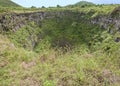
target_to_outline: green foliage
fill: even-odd
[[[81,1],[75,4],[77,6],[90,5],[96,5],[94,3],[85,1]]]
[[[32,10],[33,9],[37,8],[35,6],[31,6]]]
[[[116,7],[111,13],[111,16],[114,17],[119,17],[120,13],[120,6]]]
[[[60,8],[62,6],[58,5],[57,4],[57,8]]]
[[[96,5],[95,4],[91,2],[83,1],[81,1],[73,5],[69,5],[66,7],[79,7],[83,8],[89,6],[87,7],[92,6]]]
[[[37,45],[35,46],[34,51],[38,53],[42,52],[46,52],[45,51],[50,49],[51,45],[49,41],[49,37],[47,37],[39,41]]]
[[[9,34],[9,35],[12,40],[17,46],[27,48],[25,49],[30,49],[30,50],[34,48],[35,44],[40,40],[38,38],[40,37],[38,37],[41,32],[41,29],[37,26],[36,26],[34,22],[30,22],[29,24],[23,27],[14,33],[13,32]]]
[[[48,20],[45,22],[47,26],[45,26],[46,28],[49,26],[49,31],[46,33],[48,34],[44,39],[39,42],[38,46],[36,46],[36,50],[37,54],[33,51],[28,51],[22,48],[15,47],[5,36],[0,35],[0,64],[0,69],[1,67],[0,74],[0,85],[4,86],[7,85],[25,85],[38,84],[36,85],[51,86],[63,85],[67,86],[88,85],[93,85],[104,86],[106,82],[109,85],[115,85],[120,83],[118,82],[111,82],[111,80],[113,80],[118,78],[120,74],[119,65],[119,56],[120,56],[119,52],[119,48],[120,44],[118,42],[118,44],[114,42],[111,35],[103,31],[104,32],[96,33],[96,31],[100,28],[96,27],[94,28],[96,29],[88,29],[92,31],[93,34],[97,34],[92,36],[94,37],[91,41],[94,43],[102,42],[98,45],[96,44],[91,47],[95,49],[91,54],[91,51],[88,46],[85,42],[90,40],[88,33],[86,31],[88,31],[85,26],[85,25],[81,24],[85,27],[85,35],[83,34],[82,36],[87,35],[85,40],[79,40],[83,43],[76,47],[67,51],[66,53],[63,53],[63,49],[56,49],[58,50],[49,47],[51,39],[55,38],[54,36],[57,36],[54,32],[53,30],[55,30],[56,33],[58,29],[52,29],[50,27],[51,24],[53,23],[57,24],[53,21],[54,19],[52,20]],[[23,37],[27,37],[29,35],[26,31],[26,35],[20,35],[20,33],[16,33],[16,35]],[[77,23],[75,22],[71,24],[73,25],[72,26],[69,31],[71,32],[71,28],[74,27],[76,28]],[[61,30],[57,33],[59,37],[59,35],[63,35],[64,34],[60,33]],[[65,21],[62,23],[70,24],[66,19],[66,23]],[[110,47],[110,49],[106,51],[106,47]],[[80,28],[83,32],[83,30],[78,24],[79,28],[78,31]],[[46,30],[48,29],[42,28],[41,30],[44,30],[48,31]],[[30,32],[32,28],[29,28],[28,31]],[[112,78],[110,79],[109,80],[108,75]],[[64,35],[69,37],[70,35],[66,34],[68,35]],[[49,21],[50,25],[49,25],[48,25],[48,21]],[[101,41],[101,38],[105,40]],[[106,72],[104,73],[107,69],[107,75]],[[34,31],[32,30],[32,31],[34,35]],[[49,32],[52,30],[53,31],[53,32]],[[76,30],[76,34],[78,35],[77,32]],[[52,38],[51,35],[54,35]],[[65,29],[67,29],[67,25]],[[72,35],[73,31],[72,33],[69,33]],[[63,30],[66,31],[67,33],[67,30]],[[21,40],[25,41],[24,39]],[[34,23],[31,24],[34,25]],[[65,24],[60,24],[63,25]],[[18,42],[20,41],[15,41]]]
[[[43,85],[44,86],[56,86],[54,82],[52,81],[48,81],[48,80],[44,82]]]
[[[80,16],[78,20],[76,15],[75,17],[73,13],[73,16],[71,13],[71,16],[65,16],[61,18],[57,17],[53,19],[49,19],[44,21],[41,30],[42,28],[43,36],[44,38],[49,37],[49,40],[48,40],[54,48],[55,47],[71,47],[71,48],[75,46],[79,46],[80,45],[85,44],[89,46],[90,46],[89,44],[92,40],[94,43],[97,42],[93,40],[95,40],[94,38],[97,34],[98,36],[101,35],[102,29],[98,26],[94,26],[89,24],[83,20],[82,21],[82,17],[81,19]],[[98,39],[98,42],[102,42],[103,40],[97,38],[95,39]]]
[[[0,6],[7,7],[21,7],[21,6],[15,3],[10,0],[0,0]]]
[[[40,7],[43,8],[45,8],[45,6]]]
[[[88,22],[90,18],[94,18],[99,15],[108,13],[116,6],[108,6],[102,5],[104,6],[93,6],[81,8],[73,7],[72,9],[66,8],[59,8],[59,10],[56,8],[43,9],[41,10],[53,12],[51,11],[61,12],[59,11],[66,12],[64,16],[59,15],[54,18],[48,19],[41,21],[41,27],[35,24],[35,22],[30,22],[26,25],[18,30],[14,33],[9,31],[8,34],[2,35],[0,33],[0,86],[28,86],[34,85],[39,86],[119,86],[120,82],[119,83],[120,77],[120,43],[114,42],[114,37],[119,37],[119,32],[114,36],[110,34],[96,25],[92,25]],[[26,9],[28,11],[35,11],[39,9]],[[19,8],[19,12],[25,8]],[[10,16],[6,16],[9,20]],[[33,43],[36,43],[34,47]],[[18,9],[16,7],[16,12]]]

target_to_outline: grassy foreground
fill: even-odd
[[[119,79],[120,81],[120,71],[119,66],[120,68],[119,62],[120,62],[119,58],[120,54],[118,50],[118,52],[110,53],[105,53],[102,51],[98,51],[91,53],[89,51],[86,47],[82,46],[83,47],[76,48],[73,50],[68,50],[68,52],[64,53],[61,48],[57,50],[51,49],[45,49],[40,53],[36,53],[32,51],[28,51],[22,48],[18,48],[14,46],[14,44],[10,42],[6,36],[0,35],[0,62],[0,86],[95,86],[119,86],[120,84]]]

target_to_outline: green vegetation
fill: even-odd
[[[63,11],[70,10],[68,11],[73,11],[77,12],[76,11],[88,13],[92,11],[93,13],[94,11],[94,16],[102,14],[104,14],[102,15],[110,13],[115,7],[120,6],[118,5],[96,5],[90,2],[82,1],[77,3],[73,5],[69,5],[64,7],[62,7],[59,5],[56,6],[58,7],[53,7],[45,8],[43,5],[41,8],[37,8],[33,6],[30,8],[28,8],[22,7],[18,5],[10,0],[0,0],[0,13],[9,13],[13,12],[18,13],[23,13],[34,12],[43,11],[41,12],[46,11],[44,12],[48,11],[52,12],[53,11]]]
[[[83,1],[81,1],[73,5],[68,5],[68,7],[82,7],[83,8],[87,6],[94,6],[95,4],[91,2]]]
[[[5,7],[21,7],[21,6],[15,3],[10,0],[0,0],[0,6]]]
[[[39,27],[34,24],[36,23],[33,22],[28,23],[26,26],[23,27],[15,33],[13,35],[13,33],[9,35],[9,36],[15,44],[16,45],[20,47],[21,47],[25,46],[23,47],[31,50],[32,49],[33,49],[34,46],[38,40],[38,36],[41,32],[41,28],[40,30]]]
[[[113,37],[118,37],[119,33],[112,34],[108,33],[108,31],[97,25],[93,25],[89,23],[90,19],[95,18],[99,16],[103,16],[112,14],[114,8],[119,5],[95,5],[93,6],[79,7],[79,6],[71,8],[72,7],[68,7],[48,8],[24,8],[20,7],[16,8],[12,7],[6,10],[6,12],[12,12],[21,13],[41,11],[54,12],[62,12],[66,14],[62,15],[57,15],[53,18],[44,19],[39,21],[40,25],[36,24],[33,20],[28,22],[22,27],[14,32],[10,30],[6,32],[2,33],[0,30],[0,38],[0,86],[119,86],[120,84],[120,42],[115,42]],[[1,7],[1,14],[9,7]],[[9,27],[8,29],[13,29]]]
[[[85,1],[81,1],[75,4],[77,6],[89,5],[93,6],[91,5],[96,5],[94,3]]]
[[[85,86],[94,85],[103,86],[105,85],[110,86],[108,85],[115,86],[119,86],[119,81],[118,81],[120,73],[119,66],[119,56],[120,56],[117,45],[113,41],[112,49],[114,50],[106,52],[101,49],[91,53],[87,46],[83,44],[71,50],[70,51],[67,47],[68,51],[64,54],[63,49],[50,49],[48,43],[44,41],[42,41],[38,48],[40,49],[39,53],[35,53],[34,51],[28,51],[22,48],[18,48],[14,46],[14,44],[9,41],[5,36],[0,35],[1,40],[0,43],[1,47],[0,48],[0,85],[4,86],[15,85],[15,86],[22,85],[35,85],[41,86],[39,85],[46,86],[56,86],[62,85],[69,86],[80,85]],[[112,43],[108,43],[106,42],[101,45],[105,47],[110,45]]]

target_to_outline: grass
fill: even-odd
[[[0,13],[8,13],[12,12],[19,13],[25,13],[38,12],[42,11],[43,12],[50,12],[54,11],[52,12],[58,11],[56,12],[63,11],[70,11],[74,12],[79,11],[77,12],[82,12],[86,13],[93,12],[93,14],[97,16],[98,15],[106,15],[110,13],[114,8],[119,6],[119,4],[117,5],[118,4],[114,5],[95,5],[82,7],[80,6],[68,7],[70,6],[66,7],[68,6],[62,7],[58,8],[60,7],[55,7],[41,8],[30,8],[20,7],[16,7],[12,6],[14,7],[9,7],[5,6],[5,7],[0,5]]]
[[[21,7],[21,6],[15,3],[10,0],[0,0],[0,6],[7,7]]]
[[[28,51],[22,48],[18,48],[12,45],[10,47],[11,43],[7,38],[7,37],[0,35],[1,41],[0,40],[0,45],[2,45],[0,48],[0,85],[3,86],[8,86],[13,85],[17,86],[21,85],[25,86],[28,85],[35,86],[33,85],[44,86],[61,86],[59,85],[66,86],[87,86],[91,85],[104,86],[119,86],[120,83],[118,82],[119,78],[118,78],[120,74],[119,65],[118,58],[119,60],[119,52],[115,52],[114,54],[110,55],[101,51],[91,53],[87,51],[81,53],[79,50],[75,51],[76,50],[69,51],[65,53],[60,49],[56,51],[57,50],[52,49],[48,49],[43,51],[44,52],[36,53],[32,51]]]
[[[114,42],[113,37],[119,35],[119,33],[115,34],[114,36],[101,29],[99,26],[92,25],[88,23],[90,18],[92,18],[102,14],[103,15],[109,14],[113,9],[115,7],[119,5],[107,5],[105,6],[97,6],[81,8],[77,7],[71,8],[63,7],[65,8],[52,8],[36,9],[30,10],[32,9],[27,9],[24,11],[29,12],[29,11],[34,12],[38,10],[47,11],[62,11],[69,12],[65,10],[73,11],[68,15],[56,18],[43,20],[42,23],[42,27],[38,27],[33,21],[30,22],[25,26],[18,30],[14,33],[8,31],[7,34],[0,34],[0,86],[119,86],[120,84],[120,52],[120,48],[119,50],[120,43]],[[12,9],[13,10],[19,12],[23,12],[25,8],[10,8],[13,13]],[[37,46],[31,47],[32,41],[37,42]],[[86,15],[78,18],[80,12],[84,12]],[[88,15],[92,9],[95,12],[91,15]],[[71,46],[66,46],[68,42]],[[29,40],[29,37],[34,40]],[[37,36],[40,35],[41,39]]]

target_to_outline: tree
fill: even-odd
[[[35,6],[31,6],[31,8],[37,8]]]
[[[58,5],[57,4],[57,8],[60,8],[62,6]]]
[[[45,8],[45,6],[40,7],[43,8]]]

